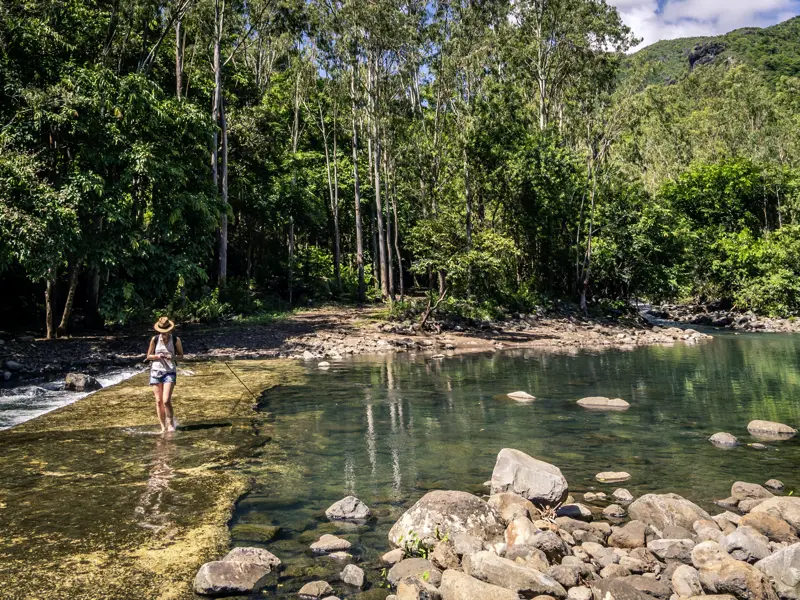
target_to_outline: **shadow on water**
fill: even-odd
[[[712,500],[726,497],[735,480],[762,482],[773,476],[787,483],[787,492],[799,485],[795,466],[800,463],[800,441],[771,442],[764,452],[748,447],[747,422],[759,418],[800,425],[800,369],[798,363],[800,338],[786,335],[721,336],[705,344],[560,354],[529,350],[454,356],[439,362],[406,355],[355,358],[335,364],[333,369],[321,372],[308,363],[308,379],[302,388],[286,385],[263,396],[258,407],[274,415],[274,440],[265,446],[258,461],[249,463],[244,471],[255,480],[255,488],[238,503],[232,523],[234,543],[253,545],[253,540],[236,537],[240,526],[262,524],[280,528],[280,534],[263,545],[280,557],[287,567],[270,591],[278,597],[293,597],[302,584],[314,578],[331,581],[339,598],[363,598],[337,579],[343,563],[312,556],[307,547],[325,532],[340,535],[352,541],[354,558],[366,571],[371,595],[382,598],[380,555],[388,549],[387,531],[404,510],[430,489],[456,489],[485,494],[482,484],[490,476],[498,450],[511,446],[558,465],[577,494],[592,490],[613,491],[618,485],[597,483],[593,476],[600,471],[625,470],[633,477],[622,485],[635,494],[675,491],[713,510]],[[324,510],[347,494],[355,494],[370,506],[376,518],[364,527],[326,522]],[[632,404],[626,413],[585,412],[574,401],[587,395],[621,396]],[[713,447],[706,439],[719,430],[736,434],[744,445],[727,451]],[[511,402],[501,394],[524,389],[538,398],[527,404]]]

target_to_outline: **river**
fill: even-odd
[[[343,565],[334,559],[312,557],[307,547],[323,533],[340,534],[354,543],[353,552],[375,589],[381,581],[380,555],[389,549],[386,535],[392,523],[425,492],[439,488],[486,493],[483,482],[490,478],[497,452],[504,447],[516,448],[560,467],[578,501],[584,491],[611,491],[623,486],[637,496],[647,492],[676,492],[710,509],[713,500],[728,497],[731,484],[738,479],[760,483],[772,477],[784,480],[788,491],[798,484],[797,467],[800,462],[800,439],[767,443],[767,450],[752,449],[746,427],[751,419],[775,420],[797,426],[800,422],[800,337],[780,334],[721,334],[710,341],[694,345],[555,354],[536,350],[458,355],[441,360],[403,355],[351,359],[323,371],[310,366],[306,385],[280,387],[262,396],[261,409],[272,414],[277,428],[290,416],[308,425],[249,463],[248,472],[256,481],[255,489],[238,504],[232,530],[236,545],[254,545],[251,532],[241,524],[264,524],[280,527],[279,537],[264,545],[288,566],[272,593],[290,598],[305,581],[321,578],[334,582]],[[377,518],[365,527],[327,523],[323,510],[347,494],[356,495],[371,507]],[[577,399],[594,395],[625,398],[632,406],[624,413],[589,412],[575,405]],[[739,436],[742,445],[729,451],[712,446],[707,438],[720,430]],[[619,485],[597,483],[594,474],[610,470],[629,471],[632,479]],[[520,389],[537,396],[533,403],[519,405],[503,394]],[[333,584],[339,597],[349,597],[345,586]],[[383,597],[376,588],[370,597]]]

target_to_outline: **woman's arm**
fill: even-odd
[[[160,358],[159,356],[155,355],[156,339],[154,336],[151,340],[147,353],[146,360],[148,361],[159,360]]]
[[[184,354],[181,341],[180,338],[176,337],[175,344],[175,348],[177,357],[182,358],[183,358]]]

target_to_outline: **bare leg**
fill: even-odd
[[[171,402],[172,393],[174,388],[174,384],[166,381],[163,385],[163,404],[165,411],[165,418],[167,431],[175,431],[175,425],[173,409]]]
[[[151,385],[155,397],[157,414],[160,424],[162,433],[167,430],[166,421],[166,415],[165,406],[163,400],[163,390],[164,384]]]

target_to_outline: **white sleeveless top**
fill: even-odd
[[[176,368],[175,364],[174,359],[159,359],[152,361],[151,368],[151,373],[155,374],[176,373]],[[165,345],[160,334],[158,335],[155,349],[153,354],[157,355],[160,353],[169,353],[173,358],[175,354],[174,337],[170,334],[169,342]]]

